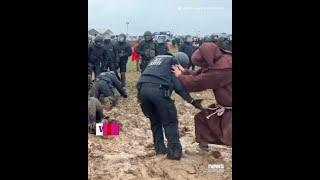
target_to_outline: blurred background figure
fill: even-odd
[[[141,58],[138,52],[139,40],[137,39],[133,39],[132,45],[131,46],[132,50],[131,59],[132,62],[135,62],[136,66],[136,71],[138,72],[140,71],[139,64],[140,58]]]
[[[169,51],[167,44],[166,37],[164,36],[159,36],[156,41],[156,49],[157,55],[163,55]]]
[[[193,43],[193,39],[191,35],[186,35],[183,43],[180,47],[179,50],[181,52],[183,52],[187,54],[189,59],[189,66],[188,68],[192,67],[192,70],[196,69],[194,68],[196,67],[192,64],[191,59],[192,53],[193,53],[195,49],[192,43]]]
[[[156,45],[156,44],[153,40],[152,34],[150,31],[146,31],[144,34],[144,40],[139,43],[138,51],[141,56],[140,69],[142,73],[150,61],[153,57],[157,56]]]
[[[121,81],[124,87],[126,84],[126,68],[128,60],[128,58],[132,53],[131,47],[130,46],[126,39],[126,38],[125,34],[120,34],[118,38],[117,48],[120,61],[119,64],[120,71],[121,77]]]

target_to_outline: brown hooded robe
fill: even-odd
[[[233,53],[221,50],[216,44],[207,42],[209,43],[204,43],[192,54],[192,63],[202,68],[194,72],[186,69],[179,78],[183,83],[187,91],[192,92],[199,92],[208,89],[212,89],[217,103],[212,105],[198,113],[195,117],[195,133],[197,142],[203,142],[215,144],[222,144],[232,146],[232,54]],[[223,109],[217,107],[227,107]]]

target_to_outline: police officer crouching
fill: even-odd
[[[117,99],[114,94],[113,89],[116,88],[121,95],[123,97],[127,98],[127,94],[121,83],[117,78],[113,71],[108,71],[110,72],[104,72],[100,74],[97,78],[95,83],[92,86],[89,92],[89,96],[91,97],[95,97],[104,103],[105,98],[109,98],[107,99],[110,103],[111,101],[111,106],[115,106],[117,101]]]
[[[173,90],[185,100],[197,108],[202,109],[201,104],[201,100],[194,100],[185,90],[182,84],[172,73],[171,65],[176,64],[180,64],[184,67],[188,67],[189,62],[188,56],[184,53],[178,52],[171,55],[161,55],[154,57],[146,67],[137,83],[138,97],[144,115],[150,119],[154,145],[157,154],[163,154],[167,153],[167,158],[178,160],[182,157],[182,149],[179,137],[177,113],[174,101],[170,98]],[[168,141],[167,148],[164,143],[162,126],[164,128],[166,137]]]

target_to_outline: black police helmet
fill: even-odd
[[[173,56],[182,67],[187,68],[188,68],[189,64],[189,58],[186,53],[182,52],[175,52],[177,53],[173,53]]]
[[[99,36],[97,36],[94,40],[95,43],[98,47],[102,47],[103,39],[103,37]]]
[[[126,41],[126,35],[122,33],[123,34],[120,34],[118,38],[120,42],[122,42]]]
[[[145,33],[144,31],[144,36],[152,36],[152,33],[150,31],[146,31]]]

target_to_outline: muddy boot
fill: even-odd
[[[176,144],[172,147],[168,148],[167,157],[167,159],[176,160],[180,160],[182,156],[182,149],[181,144]]]
[[[125,72],[121,72],[121,81],[124,88],[126,86],[125,81],[126,83],[126,77]]]
[[[167,153],[167,149],[164,144],[160,146],[155,146],[156,155],[157,154],[166,154]]]

